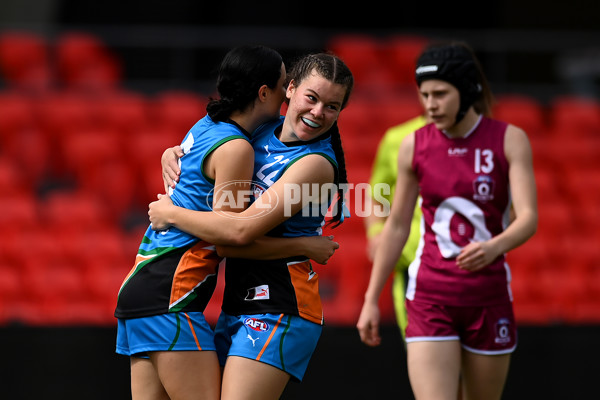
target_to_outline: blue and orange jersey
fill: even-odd
[[[203,311],[214,291],[220,258],[213,245],[175,228],[160,232],[154,231],[150,225],[146,231],[140,245],[133,267],[125,279],[120,289],[115,314],[116,318],[134,318],[178,311]],[[204,164],[208,156],[221,145],[231,140],[249,140],[246,133],[234,123],[214,122],[207,115],[192,127],[181,143],[184,155],[180,160],[181,173],[180,180],[170,195],[174,204],[186,208],[199,211],[212,211],[214,181],[203,172]]]
[[[318,275],[313,269],[310,261],[303,256],[268,261],[232,258],[226,260],[224,301],[222,307],[223,311],[231,315],[270,313],[280,313],[296,315],[316,323],[322,323],[323,316],[318,286]],[[278,121],[270,122],[260,127],[254,132],[251,140],[255,154],[255,163],[253,181],[255,193],[261,194],[280,178],[293,163],[310,154],[318,154],[330,161],[335,171],[337,171],[337,163],[329,136],[311,142],[281,143],[276,134],[282,129],[283,117]],[[292,216],[270,232],[269,236],[284,237],[295,237],[321,235],[327,207],[315,207],[310,209],[303,210]]]

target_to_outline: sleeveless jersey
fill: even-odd
[[[214,246],[174,227],[162,232],[155,232],[150,225],[144,235],[132,269],[125,279],[120,289],[115,314],[116,318],[134,318],[181,311],[196,311],[203,312],[216,286],[216,277],[218,265],[222,258],[217,255]],[[228,141],[236,139],[248,140],[241,128],[232,123],[213,122],[208,115],[195,124],[185,137],[181,145],[185,155],[180,159],[181,174],[180,179],[174,190],[170,190],[171,199],[175,205],[194,210],[205,211],[212,211],[214,181],[204,174],[203,167],[206,158],[217,148]]]
[[[407,299],[430,303],[457,306],[481,306],[505,303],[512,300],[510,289],[510,271],[503,255],[481,270],[472,272],[459,269],[456,264],[456,258],[462,248],[472,241],[485,241],[501,233],[508,223],[510,204],[508,165],[504,152],[504,140],[507,124],[481,116],[474,128],[464,138],[451,138],[431,124],[416,131],[413,164],[420,188],[422,213],[421,238],[416,258],[409,267],[409,284],[407,290]]]
[[[225,273],[225,287],[222,308],[225,313],[232,315],[271,313],[280,313],[296,315],[321,325],[323,316],[318,286],[318,275],[313,271],[310,261],[303,256],[274,260],[258,260],[227,258]],[[261,126],[253,133],[252,142],[255,153],[255,162],[253,184],[255,196],[259,196],[278,180],[291,165],[303,157],[312,154],[318,154],[328,159],[337,171],[337,164],[329,137],[309,142],[304,142],[290,145],[282,143],[276,136],[282,125],[283,117],[279,120]],[[310,209],[306,208],[292,216],[269,233],[270,236],[283,237],[292,237],[320,235],[327,207]]]

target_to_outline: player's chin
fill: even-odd
[[[305,127],[304,129],[300,130],[296,133],[296,135],[300,141],[306,142],[314,139],[322,135],[325,132],[321,130],[323,129],[317,129],[307,128]]]
[[[452,126],[446,119],[441,118],[439,119],[434,121],[434,124],[438,130],[442,131],[448,129]]]

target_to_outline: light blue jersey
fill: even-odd
[[[277,138],[276,134],[281,128],[284,116],[278,121],[264,124],[253,133],[251,142],[255,152],[255,161],[253,181],[255,193],[260,194],[265,191],[284,174],[289,167],[302,158],[311,154],[320,154],[331,162],[337,173],[337,162],[332,146],[330,137],[320,138],[310,142],[283,143]],[[326,210],[329,205],[329,201],[323,211],[318,204],[310,205],[305,209],[288,219],[272,231],[269,235],[285,237],[313,236],[322,234],[321,229],[324,219]],[[336,193],[332,191],[332,196]]]
[[[142,240],[133,268],[126,278],[120,290],[115,316],[119,318],[135,318],[156,315],[168,312],[203,312],[214,290],[218,265],[221,259],[217,254],[214,246],[176,228],[160,232],[155,231],[149,226]],[[180,160],[181,173],[180,180],[170,195],[174,204],[189,209],[203,211],[212,211],[214,181],[203,173],[203,169],[207,157],[222,144],[234,139],[249,140],[242,129],[233,123],[213,122],[209,116],[205,116],[191,128],[185,137],[181,145],[185,154]]]
[[[305,256],[300,256],[273,260],[258,260],[235,258],[228,258],[226,266],[226,280],[222,310],[231,315],[265,313],[295,315],[321,325],[323,318],[322,307],[318,290],[318,275],[313,271],[311,263]],[[283,124],[283,116],[281,119],[264,124],[253,133],[251,141],[255,152],[254,187],[255,193],[261,194],[283,175],[290,166],[303,157],[312,154],[319,154],[331,162],[336,171],[337,164],[329,136],[321,137],[309,142],[283,143],[276,137]],[[305,213],[299,211],[270,232],[268,236],[287,237],[313,236],[320,235],[327,209],[316,208],[315,212]]]

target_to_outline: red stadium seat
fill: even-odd
[[[0,197],[0,210],[3,210],[0,214],[0,226],[18,231],[35,228],[39,223],[39,212],[37,199],[32,195],[22,193],[24,194],[12,195],[4,195]]]
[[[564,199],[553,202],[547,202],[543,201],[538,204],[538,209],[539,219],[537,235],[547,238],[551,237],[560,238],[568,236],[576,230],[576,214],[573,209],[573,204]]]
[[[138,206],[142,210],[147,210],[150,202],[157,200],[158,194],[165,194],[165,189],[161,174],[160,159],[158,159],[158,164],[153,167],[149,166],[142,171],[141,186],[141,191],[138,198]]]
[[[372,157],[366,158],[362,161],[356,162],[356,159],[354,159],[349,156],[346,161],[346,167],[348,179],[348,182],[354,185],[353,188],[354,189],[352,193],[356,193],[357,185],[365,183],[369,183],[371,175]],[[353,198],[352,200],[357,200]]]
[[[597,165],[592,165],[591,158],[589,165],[583,165],[584,159],[581,163],[577,163],[576,158],[570,162],[577,164],[565,170],[566,171],[563,189],[569,192],[570,198],[574,199],[578,205],[585,205],[593,209],[600,203],[600,160],[595,163]],[[593,152],[598,156],[600,147]],[[582,212],[589,211],[583,207],[579,210]],[[582,158],[586,156],[582,153]]]
[[[81,132],[104,129],[105,125],[101,122],[98,102],[89,97],[71,92],[64,91],[49,94],[41,97],[39,103],[39,119],[40,127],[48,136],[52,145],[54,173],[60,176],[67,173],[65,164],[68,157],[76,157],[77,155],[67,155],[63,154],[64,149],[63,145],[73,137],[81,135]]]
[[[63,257],[59,257],[48,259],[39,259],[33,255],[29,255],[23,259],[23,268],[22,272],[23,280],[28,283],[25,288],[29,296],[43,302],[45,301],[52,302],[63,300],[76,301],[84,298],[85,294],[83,289],[81,267],[69,259]]]
[[[576,96],[565,95],[554,97],[549,105],[550,125],[558,133],[563,133],[562,137],[571,137],[598,136],[600,133],[600,102],[595,99]]]
[[[86,273],[84,276],[86,290],[89,295],[89,298],[98,303],[103,304],[114,312],[119,290],[129,272],[130,268],[133,266],[133,262],[125,268],[111,265],[99,259],[94,262],[98,265],[88,268],[94,273]]]
[[[340,115],[338,122],[341,137],[343,142],[365,135],[380,135],[378,121],[373,117],[372,110],[372,101],[367,97],[358,95],[352,98],[345,109]]]
[[[508,252],[507,257],[507,261],[513,273],[532,273],[534,276],[540,268],[545,268],[552,260],[549,254],[549,245],[542,235],[536,234],[522,245]],[[530,276],[526,276],[528,279]]]
[[[98,166],[125,160],[125,152],[118,132],[109,128],[97,128],[82,129],[67,136],[64,136],[61,145],[61,153],[67,171],[72,173],[83,185],[90,175]]]
[[[52,234],[52,230],[44,227],[40,223],[36,227],[27,229],[15,230],[15,234],[6,237],[2,243],[4,261],[13,263],[20,266],[18,270],[23,271],[30,267],[42,266],[51,263],[58,262],[64,258],[64,252],[60,244]]]
[[[515,269],[512,283],[515,305],[515,311],[518,316],[520,311],[535,311],[540,315],[534,315],[528,314],[526,322],[543,323],[558,322],[562,320],[569,305],[565,302],[572,290],[574,281],[563,277],[565,275],[564,264],[559,260],[551,260],[549,257],[546,262],[541,263],[534,269]]]
[[[68,32],[56,38],[56,58],[58,78],[67,88],[71,88],[96,91],[109,90],[115,88],[121,83],[122,75],[122,67],[121,62],[116,55],[100,38],[86,32]]]
[[[600,300],[600,258],[596,255],[591,261],[588,269],[580,271],[580,273],[585,273],[587,290],[589,300],[597,301]]]
[[[111,224],[112,220],[106,205],[102,202],[100,198],[81,191],[52,191],[41,202],[42,225],[58,231],[81,232],[82,230],[99,229]]]
[[[40,128],[37,118],[37,106],[33,97],[18,91],[0,92],[0,154],[10,158],[22,173],[28,184],[33,187],[41,183],[42,178],[50,176],[53,169],[53,161],[52,146],[49,135]]]
[[[560,151],[561,139],[552,132],[549,132],[548,137],[544,138],[533,136],[529,137],[532,150],[534,168],[539,169],[543,169],[548,172],[552,172],[556,174],[561,172],[561,166],[559,162],[561,155]]]
[[[401,124],[422,114],[423,112],[423,107],[419,99],[415,86],[414,90],[409,91],[403,94],[392,96],[387,96],[374,107],[380,121],[380,126],[383,133],[392,127]]]
[[[138,198],[139,204],[145,210],[149,202],[156,200],[157,193],[165,193],[162,181],[161,164],[161,157],[164,151],[168,148],[180,144],[185,134],[184,133],[172,131],[163,127],[147,127],[127,137],[127,142],[126,147],[130,160],[136,171],[136,175],[140,181],[139,187],[141,188]]]
[[[108,163],[100,164],[90,169],[81,182],[79,186],[80,190],[84,191],[90,195],[98,198],[106,207],[110,215],[110,219],[114,221],[123,221],[137,202],[139,198],[139,189],[140,183],[131,164],[124,160],[119,160]],[[160,158],[158,160],[159,165],[160,167]]]
[[[544,140],[548,140],[549,130],[548,132],[546,117],[546,111],[543,105],[537,99],[521,94],[506,94],[497,96],[495,104],[493,108],[493,117],[500,120],[510,123],[522,129],[531,137],[540,137]]]
[[[0,264],[0,322],[5,320],[11,306],[15,302],[22,296],[22,289],[24,282],[22,282],[18,265],[6,263],[4,259]]]
[[[107,127],[118,132],[124,137],[134,133],[138,130],[147,125],[152,112],[147,99],[144,95],[138,93],[120,90],[117,90],[106,93],[99,98],[100,112],[100,118]]]
[[[119,227],[115,225],[88,229],[81,227],[79,231],[74,230],[68,231],[57,231],[54,235],[56,242],[62,247],[64,258],[71,260],[81,266],[81,273],[91,273],[95,275],[99,273],[99,269],[106,268],[118,269],[123,274],[129,271],[135,257],[135,253],[126,251],[124,244],[124,235]]]
[[[14,164],[20,171],[29,186],[33,188],[37,188],[44,184],[44,179],[54,177],[55,155],[52,151],[52,145],[49,137],[41,130],[37,128],[33,128],[21,131],[16,131],[6,140],[5,145],[2,149],[2,153],[11,159]]]
[[[18,240],[21,249],[20,253],[21,277],[26,284],[23,289],[27,302],[21,301],[15,308],[19,319],[26,323],[36,325],[62,325],[69,324],[88,325],[102,325],[115,323],[113,315],[118,287],[130,267],[129,258],[124,255],[121,230],[105,228],[96,229],[81,225],[78,232],[56,229],[39,230],[23,236]],[[26,253],[28,245],[32,250]],[[32,248],[32,241],[37,244]],[[130,254],[131,260],[135,256]]]
[[[52,84],[52,77],[50,59],[48,44],[45,38],[33,32],[19,31],[6,31],[0,35],[0,70],[4,79],[10,86],[27,90],[42,91],[50,88]]]
[[[597,136],[585,137],[569,137],[563,134],[560,139],[555,142],[551,151],[555,161],[560,164],[560,168],[569,174],[576,175],[580,169],[589,170],[594,170],[598,171],[600,167],[600,160],[597,158],[600,150],[600,131]]]
[[[27,323],[30,321],[41,321],[43,318],[39,309],[37,295],[33,293],[28,286],[24,272],[26,268],[26,263],[21,259],[16,260],[7,258],[3,253],[0,263],[0,324],[17,323]],[[0,248],[4,247],[7,243],[3,243]]]
[[[574,271],[584,276],[590,273],[595,273],[597,269],[600,269],[600,249],[597,244],[599,243],[600,235],[597,229],[597,219],[589,222],[585,227],[581,223],[577,225],[577,229],[573,234],[568,237],[563,239],[561,243],[561,247],[565,252],[562,262],[566,271]],[[587,283],[593,283],[590,281]]]
[[[536,235],[524,244],[510,251],[507,256],[507,261],[510,267],[512,277],[511,286],[514,300],[515,312],[518,322],[536,324],[547,323],[554,318],[557,312],[554,304],[549,304],[548,299],[549,294],[544,286],[539,283],[539,277],[544,269],[558,267],[559,260],[552,260],[547,251],[548,247],[543,239]]]
[[[14,160],[8,156],[0,155],[0,192],[3,196],[26,195],[32,195],[34,191],[30,181],[27,180],[26,174],[22,171]]]
[[[563,175],[555,170],[547,168],[544,166],[536,167],[536,160],[534,160],[534,172],[538,194],[538,198],[551,202],[561,201],[565,196],[564,192],[565,190],[560,183],[563,182]]]
[[[537,325],[547,325],[552,323],[556,323],[556,312],[552,306],[542,300],[533,300],[529,301],[517,298],[514,299],[514,311],[516,320],[518,324]]]
[[[382,56],[382,41],[370,35],[362,34],[340,34],[331,38],[328,42],[326,47],[344,61],[351,70],[353,74],[357,91],[368,91],[370,92],[388,88],[390,84],[395,83],[395,78],[387,67]]]
[[[567,323],[573,324],[588,325],[596,325],[600,323],[600,299],[585,299],[573,305],[571,310],[569,314],[565,318]]]
[[[113,303],[113,307],[120,286],[134,264],[136,251],[130,251],[124,244],[125,239],[124,234],[116,228],[112,229],[103,229],[92,232],[83,236],[74,247],[84,247],[89,245],[94,246],[93,250],[86,253],[81,259],[84,266],[83,272],[86,286],[91,290],[92,298],[96,298],[102,301]]]
[[[109,304],[95,301],[89,299],[86,299],[75,302],[65,302],[56,307],[51,308],[55,317],[51,320],[51,324],[63,326],[68,325],[78,326],[107,327],[116,326],[117,320],[114,316],[114,306]]]
[[[17,132],[21,132],[25,130],[30,129],[35,125],[35,108],[34,103],[31,97],[26,95],[20,91],[4,91],[0,93],[0,145],[4,144],[9,138]]]
[[[209,101],[197,93],[189,91],[176,91],[163,91],[156,95],[152,103],[152,108],[153,122],[160,126],[175,132],[179,132],[182,138],[196,122],[206,115],[206,106]]]
[[[346,157],[347,164],[364,165],[371,165],[376,153],[379,142],[387,126],[382,126],[379,111],[376,104],[365,98],[358,97],[351,100],[347,108],[341,115],[338,122],[342,143]]]
[[[71,91],[56,91],[40,97],[38,106],[39,120],[42,128],[55,138],[59,139],[62,132],[70,132],[85,128],[97,127],[100,121],[100,110],[98,106],[98,102],[93,101],[91,97],[82,95]]]
[[[411,87],[416,87],[415,78],[416,61],[421,53],[429,43],[429,39],[421,36],[415,35],[402,34],[400,35],[394,35],[385,40],[383,45],[384,49],[384,58],[393,75],[397,83]]]
[[[85,128],[67,135],[63,135],[60,150],[63,175],[73,178],[80,189],[96,196],[110,207],[114,217],[118,219],[134,204],[137,190],[135,155],[128,152],[127,144],[128,138],[134,132],[120,132],[113,126],[100,125],[94,128]],[[156,162],[160,167],[160,157]]]

